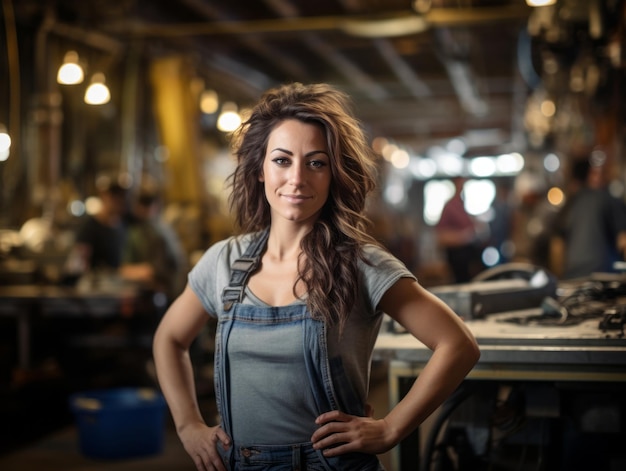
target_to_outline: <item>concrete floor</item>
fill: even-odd
[[[172,428],[167,429],[163,451],[159,454],[149,457],[124,460],[99,461],[83,456],[78,449],[78,432],[74,426],[65,428],[46,437],[25,448],[0,458],[0,469],[7,471],[43,470],[50,471],[62,470],[69,471],[100,471],[113,469],[121,471],[149,470],[156,471],[176,470],[183,471],[187,470],[192,471],[196,469],[193,463],[182,447]]]

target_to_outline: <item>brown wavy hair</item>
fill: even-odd
[[[329,151],[331,178],[329,196],[314,227],[303,239],[299,277],[305,284],[308,292],[307,305],[313,316],[328,323],[338,323],[341,331],[355,302],[359,287],[357,264],[362,255],[362,247],[368,243],[378,244],[368,232],[370,222],[364,213],[366,198],[376,187],[376,155],[368,144],[359,122],[353,115],[351,101],[346,94],[327,84],[310,84],[292,83],[268,90],[252,110],[250,115],[233,135],[233,150],[237,160],[237,168],[227,181],[231,190],[229,203],[237,225],[244,232],[260,231],[270,226],[270,207],[265,196],[263,183],[257,179],[261,173],[270,133],[279,123],[289,119],[320,125],[324,132]]]

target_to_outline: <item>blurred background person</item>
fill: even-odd
[[[572,160],[569,189],[566,202],[556,217],[551,242],[551,262],[553,272],[561,278],[568,279],[586,277],[595,272],[615,272],[614,263],[623,259],[626,248],[626,207],[623,201],[613,196],[608,192],[602,175],[604,159],[583,158]]]
[[[162,215],[162,202],[160,197],[155,191],[145,190],[140,192],[133,205],[132,215],[122,256],[122,263],[120,267],[120,273],[123,279],[144,283],[148,286],[167,295],[168,302],[173,299],[183,290],[186,280],[186,274],[188,266],[183,248],[177,235],[173,229],[164,219]]]
[[[484,268],[480,258],[480,240],[475,219],[466,211],[463,196],[463,187],[467,178],[459,176],[453,179],[455,192],[451,199],[447,201],[443,208],[440,219],[436,226],[437,245],[444,250],[446,259],[455,283],[463,283],[469,281]]]
[[[126,218],[128,209],[127,200],[128,190],[118,183],[106,181],[99,189],[98,193],[100,205],[95,213],[86,215],[76,234],[75,243],[68,256],[65,268],[66,279],[75,279],[89,272],[102,273],[116,273],[121,265],[123,252],[127,234],[127,223]]]

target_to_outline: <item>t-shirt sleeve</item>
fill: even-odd
[[[229,239],[215,243],[209,248],[191,270],[188,276],[189,285],[210,315],[216,317],[221,309],[219,305],[223,288],[225,286],[224,279],[229,277],[230,269],[230,262],[228,254],[229,243]]]
[[[608,205],[610,209],[609,223],[610,223],[612,227],[613,235],[616,236],[621,232],[626,230],[626,206],[624,202],[615,197],[609,196],[609,203]]]
[[[372,245],[367,245],[364,250],[365,259],[370,263],[360,262],[360,265],[363,276],[362,282],[365,291],[365,295],[368,299],[370,304],[374,310],[379,303],[386,291],[401,278],[410,278],[417,281],[415,275],[406,267],[404,263],[387,251],[379,247]]]

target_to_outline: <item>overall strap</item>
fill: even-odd
[[[249,245],[242,256],[234,261],[231,266],[231,275],[229,285],[223,289],[222,295],[222,299],[224,310],[228,311],[235,302],[241,302],[243,298],[244,288],[247,281],[250,275],[259,265],[261,254],[264,248],[269,235],[269,227],[260,233]]]

